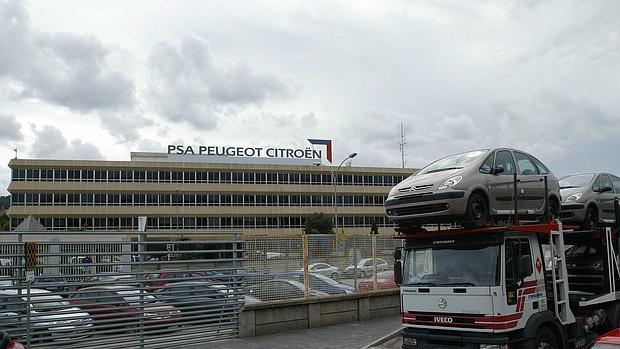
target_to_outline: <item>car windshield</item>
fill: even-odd
[[[57,310],[70,307],[69,303],[60,296],[56,295],[50,295],[48,296],[31,296],[30,300],[32,305],[34,309],[40,312],[47,311],[57,311]],[[21,298],[25,300],[27,298]]]
[[[449,156],[436,161],[432,163],[415,174],[418,175],[429,173],[438,172],[447,170],[464,168],[468,166],[485,155],[489,150],[477,150],[464,153]]]
[[[568,176],[563,178],[559,180],[559,184],[561,189],[572,188],[576,188],[583,187],[591,183],[593,179],[595,174],[590,173],[588,174],[580,174]]]
[[[492,286],[499,285],[499,279],[498,260],[500,256],[500,247],[496,245],[469,245],[467,246],[452,246],[445,248],[438,246],[410,249],[405,250],[404,269],[404,284],[415,286],[443,286],[452,285],[475,286]]]
[[[141,294],[139,290],[124,290],[122,291],[118,291],[118,294],[124,299],[131,305],[139,305],[141,300]],[[142,299],[144,303],[147,303],[154,302],[156,299],[153,295],[147,294],[143,292],[142,293]]]

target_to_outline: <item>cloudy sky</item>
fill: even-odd
[[[20,158],[102,159],[129,160],[129,151],[164,151],[169,143],[221,145],[306,147],[306,138],[332,138],[336,161],[355,151],[359,153],[353,165],[400,167],[399,123],[405,124],[407,167],[419,167],[440,156],[474,148],[501,146],[517,147],[535,154],[558,175],[587,170],[607,170],[620,174],[620,1],[602,1],[356,1],[146,1],[28,1],[0,0],[0,162],[7,164],[17,146]],[[0,169],[0,194],[5,194],[11,176],[6,165]]]

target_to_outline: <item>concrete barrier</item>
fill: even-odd
[[[399,314],[400,310],[400,299],[398,289],[330,296],[325,297],[260,303],[244,306],[240,315],[240,337],[248,337],[316,327],[346,322],[361,321]]]

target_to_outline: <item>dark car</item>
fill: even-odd
[[[304,298],[305,294],[304,285],[296,281],[285,279],[273,279],[248,288],[248,295],[262,301],[273,301],[300,298]],[[310,289],[310,296],[326,296],[328,293]]]
[[[157,302],[157,299],[152,295],[131,286],[93,286],[81,289],[71,296],[69,302],[88,312],[94,319],[96,326],[103,328],[134,327],[137,325],[143,309],[144,311],[144,325],[147,327],[171,327],[176,326],[176,320],[180,317],[180,313],[175,307]]]
[[[58,275],[38,275],[35,279],[31,286],[46,290],[60,295],[66,297],[69,291],[69,287],[67,282],[62,276]]]
[[[319,291],[324,292],[328,294],[341,294],[352,293],[354,290],[354,288],[350,286],[336,281],[324,275],[315,273],[308,273],[310,289]],[[278,274],[275,279],[287,279],[296,281],[303,284],[304,280],[303,272],[296,271],[292,272]]]
[[[216,271],[201,271],[201,272],[176,269],[168,269],[166,270],[159,270],[148,274],[145,281],[145,285],[150,291],[154,291],[163,286],[169,283],[173,283],[183,281],[207,281],[228,282],[232,280],[232,277]]]
[[[233,290],[223,285],[215,285],[209,282],[198,281],[183,282],[171,283],[161,287],[156,291],[153,294],[158,300],[166,304],[173,306],[178,309],[183,317],[195,320],[217,321],[218,319],[227,315],[232,315],[237,309],[241,300],[241,296]]]
[[[601,239],[590,239],[590,240],[579,243],[567,249],[565,253],[566,259],[566,264],[569,280],[570,290],[592,295],[602,293],[608,289],[609,283],[607,279],[606,266],[606,255],[601,243]]]

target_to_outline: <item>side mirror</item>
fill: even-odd
[[[402,264],[401,260],[396,260],[394,264],[394,279],[395,283],[397,286],[401,286],[403,277],[402,276]]]
[[[399,247],[395,249],[394,253],[394,257],[395,261],[401,260],[402,258],[402,247]]]
[[[493,169],[492,173],[493,175],[497,175],[503,173],[505,170],[503,166],[504,165],[498,165]]]
[[[533,269],[531,261],[531,256],[529,255],[521,255],[523,256],[519,256],[518,260],[517,271],[517,275],[519,280],[523,280],[525,277],[529,276],[533,273]]]
[[[609,186],[604,186],[606,187],[602,187],[599,192],[601,193],[613,191],[613,188]]]

